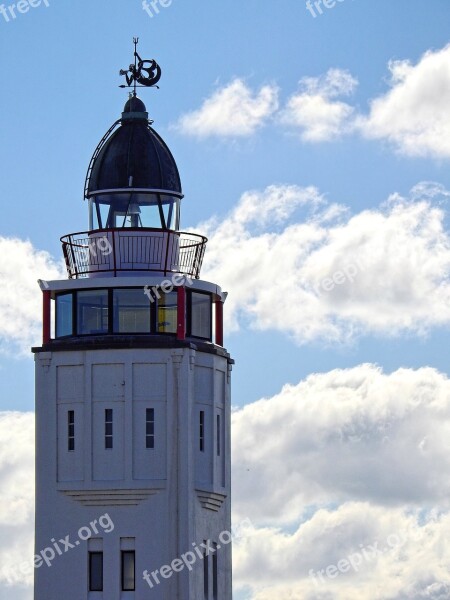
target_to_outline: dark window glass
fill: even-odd
[[[158,333],[177,333],[177,293],[175,292],[164,293],[158,290],[158,295],[161,297],[158,299],[157,312],[157,329]]]
[[[212,334],[212,306],[211,295],[193,292],[191,294],[191,335],[193,336],[211,340]]]
[[[212,554],[213,568],[213,598],[214,600],[218,600],[218,564],[217,545],[215,542],[213,546],[215,550],[215,551],[213,555]]]
[[[74,451],[75,449],[75,414],[73,410],[69,410],[71,411],[68,411],[68,451]]]
[[[209,557],[207,553],[206,549],[204,549],[203,554],[203,579],[204,587],[204,600],[208,600],[209,598]],[[207,545],[207,541],[205,539],[203,544]]]
[[[150,333],[150,303],[142,288],[137,289],[116,289],[113,293],[113,327],[114,333]]]
[[[204,453],[205,447],[205,413],[204,411],[200,411],[199,424],[199,431],[200,451]]]
[[[154,409],[150,408],[146,410],[146,449],[150,449],[154,448],[155,444],[155,424]]]
[[[105,449],[113,449],[113,409],[106,409],[105,412]]]
[[[135,551],[122,551],[122,591],[135,591]]]
[[[95,334],[108,334],[108,290],[91,290],[89,291],[82,291],[77,293],[77,333],[80,335]]]
[[[89,552],[89,591],[103,591],[103,552]]]
[[[216,425],[217,433],[217,456],[221,456],[221,420],[220,415],[217,415],[217,421]]]
[[[56,338],[73,335],[73,293],[68,294],[61,294],[56,297]]]

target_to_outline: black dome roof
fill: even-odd
[[[87,177],[85,195],[89,197],[102,190],[130,189],[128,188],[168,191],[178,196],[182,195],[181,183],[177,165],[168,147],[162,139],[150,125],[145,105],[138,97],[131,97],[125,105],[121,120],[116,123],[121,125],[114,131],[107,134],[106,139],[102,140],[92,158]]]
[[[135,112],[140,112],[147,113],[145,105],[141,99],[140,100],[137,96],[133,96],[129,98],[129,99],[126,103],[124,109],[124,113]]]

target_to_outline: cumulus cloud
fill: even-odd
[[[323,77],[305,77],[300,80],[300,88],[299,92],[291,96],[280,116],[281,122],[299,131],[302,139],[311,142],[319,142],[333,139],[351,130],[354,111],[353,107],[337,98],[353,94],[358,84],[357,80],[347,71],[339,69],[330,69]]]
[[[276,86],[271,84],[262,86],[259,90],[254,91],[241,79],[237,78],[225,86],[216,90],[210,97],[205,100],[199,109],[182,116],[174,126],[178,130],[184,134],[204,138],[212,136],[229,137],[246,137],[251,135],[270,118],[278,108],[278,90]]]
[[[35,249],[30,242],[15,238],[0,237],[0,284],[2,291],[0,298],[0,312],[2,316],[0,323],[0,348],[5,352],[12,353],[29,353],[30,346],[39,342],[42,313],[42,296],[36,278],[47,279],[67,278],[62,265],[54,260],[47,252]]]
[[[386,375],[378,366],[367,364],[348,369],[313,375],[296,385],[285,386],[278,395],[251,404],[233,413],[233,505],[237,521],[250,517],[255,528],[234,545],[235,581],[238,588],[252,590],[252,600],[275,598],[306,600],[358,600],[365,597],[373,600],[430,598],[436,600],[446,598],[450,589],[449,558],[450,514],[447,509],[450,490],[449,468],[450,384],[447,376],[430,368],[400,370]]]
[[[447,600],[450,590],[450,577],[447,565],[450,555],[447,541],[450,530],[450,515],[431,511],[425,517],[406,509],[379,508],[365,503],[346,503],[333,510],[321,509],[292,533],[268,527],[249,531],[247,536],[236,542],[233,549],[234,567],[234,582],[237,589],[248,589],[252,600],[271,600],[275,598],[290,600],[408,600]]]
[[[0,485],[2,492],[2,501],[0,507],[0,592],[2,596],[17,600],[32,598],[31,589],[33,578],[33,570],[30,566],[33,556],[34,494],[34,415],[30,413],[4,412],[0,414]]]
[[[233,545],[235,591],[246,590],[250,599],[335,600],[444,600],[450,591],[449,559],[450,514],[448,510],[449,478],[450,383],[447,376],[431,368],[403,369],[387,374],[375,365],[363,364],[353,368],[312,375],[295,385],[285,386],[275,397],[263,399],[233,413],[233,498],[234,520],[237,525],[250,518],[254,527],[245,528]],[[33,414],[0,413],[0,478],[3,502],[0,511],[0,594],[13,600],[31,600],[31,574],[21,574],[20,566],[32,555],[33,527]]]
[[[412,156],[431,156],[441,158],[450,158],[450,44],[444,48],[436,51],[427,51],[415,66],[410,60],[396,60],[389,63],[391,90],[371,102],[370,112],[367,117],[361,117],[358,124],[364,135],[371,138],[390,140],[400,152]]]
[[[393,60],[388,64],[390,90],[371,100],[368,114],[358,113],[355,107],[336,98],[352,95],[359,83],[347,70],[331,69],[321,77],[305,77],[300,82],[300,91],[291,96],[281,114],[281,121],[295,131],[299,131],[302,139],[309,142],[320,142],[332,140],[350,132],[358,132],[366,138],[390,141],[400,153],[410,156],[429,156],[439,158],[450,158],[450,44],[443,49],[427,51],[415,65],[410,60]]]
[[[396,335],[407,332],[423,333],[436,326],[448,325],[450,321],[450,285],[448,278],[450,263],[450,238],[445,226],[445,212],[440,201],[447,193],[436,184],[422,183],[414,188],[410,198],[393,195],[379,207],[351,214],[347,207],[327,203],[315,187],[301,188],[297,186],[271,186],[264,190],[245,193],[232,211],[221,221],[214,219],[198,226],[198,230],[208,235],[210,239],[202,276],[217,281],[230,293],[226,306],[229,330],[237,330],[242,322],[263,330],[277,330],[288,334],[299,343],[322,340],[328,343],[346,342],[358,335],[370,333]]]
[[[288,385],[275,397],[261,400],[234,413],[233,422],[235,487],[241,491],[233,506],[242,519],[250,514],[257,521],[286,524],[299,519],[310,505],[344,502],[354,500],[389,505],[445,503],[450,496],[450,434],[450,382],[446,376],[430,368],[417,370],[401,369],[388,376],[373,365],[361,365],[352,369],[312,375],[295,386]],[[266,499],[263,505],[254,502],[261,494]]]
[[[243,79],[237,78],[215,92],[205,100],[200,108],[182,116],[174,126],[183,133],[201,138],[212,136],[225,137],[246,137],[251,135],[273,116],[293,132],[298,133],[303,141],[314,143],[330,141],[351,133],[357,133],[366,138],[390,141],[400,153],[409,156],[429,156],[439,158],[450,158],[450,44],[442,49],[427,51],[415,65],[409,60],[393,60],[389,62],[389,90],[369,100],[370,108],[366,115],[343,98],[350,97],[355,91],[359,82],[347,69],[331,68],[325,74],[315,77],[303,77],[299,83],[299,90],[289,97],[284,107],[279,109],[279,90],[275,84],[265,85],[254,92]]]

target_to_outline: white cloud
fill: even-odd
[[[350,105],[337,99],[338,97],[352,94],[358,83],[348,72],[340,69],[331,69],[322,77],[304,77],[300,82],[300,91],[292,96],[288,101],[287,105],[281,114],[281,121],[285,124],[299,130],[303,140],[313,142],[326,141],[337,137],[351,129],[354,110]]]
[[[29,241],[25,241],[15,238],[0,237],[0,285],[2,292],[0,299],[0,313],[3,317],[0,321],[0,345],[3,351],[29,354],[30,346],[39,342],[42,314],[42,296],[36,279],[51,279],[66,278],[62,265],[56,262],[47,252],[35,249]]]
[[[391,90],[372,101],[369,116],[359,118],[359,126],[366,137],[390,140],[400,152],[412,156],[430,156],[446,158],[450,157],[450,45],[436,51],[427,51],[415,66],[409,61],[392,61],[389,65],[391,76]]]
[[[446,376],[428,367],[417,371],[401,369],[388,376],[374,365],[361,365],[352,369],[312,375],[295,386],[285,386],[278,396],[254,403],[234,413],[233,422],[235,488],[239,490],[234,499],[234,508],[240,519],[249,516],[262,523],[288,523],[299,520],[310,505],[346,502],[352,500],[389,505],[447,503],[450,496],[450,383]],[[264,504],[255,503],[255,497],[265,497]]]
[[[238,540],[233,549],[234,567],[234,582],[237,589],[251,589],[251,600],[271,600],[276,597],[285,600],[424,600],[447,600],[450,592],[450,576],[447,564],[450,559],[448,539],[450,532],[450,515],[430,511],[425,517],[405,509],[380,508],[364,503],[347,503],[333,510],[319,510],[308,520],[291,533],[267,527],[258,529],[242,540]],[[327,577],[326,568],[332,576]]]
[[[358,131],[367,138],[386,140],[392,143],[400,153],[410,156],[430,156],[440,158],[450,158],[450,45],[440,50],[426,52],[415,65],[409,60],[394,60],[389,63],[390,90],[371,100],[369,114],[358,114],[353,106],[335,98],[353,94],[358,82],[346,70],[330,69],[324,76],[303,78],[300,82],[301,90],[292,96],[281,113],[281,121],[300,133],[303,141],[322,142],[337,138],[347,133]]]
[[[0,416],[0,485],[2,492],[2,501],[0,507],[0,592],[5,592],[5,597],[14,599],[31,598],[30,590],[33,580],[33,570],[29,567],[33,557],[34,495],[34,415],[30,413],[2,412]]]
[[[253,92],[243,80],[237,78],[224,87],[217,90],[210,97],[205,100],[199,109],[182,116],[174,126],[178,130],[185,134],[203,138],[211,136],[228,137],[245,137],[251,135],[278,110],[278,88],[274,85],[264,85],[257,91]]]
[[[355,107],[341,98],[353,95],[358,85],[358,80],[345,69],[331,68],[322,76],[301,78],[299,91],[291,95],[284,107],[279,111],[278,89],[274,84],[266,85],[254,93],[240,77],[218,90],[205,100],[200,108],[182,116],[174,126],[183,133],[201,138],[210,136],[227,137],[248,137],[273,116],[295,133],[299,133],[303,141],[315,143],[333,140],[346,134],[358,132],[366,138],[386,140],[392,143],[400,153],[410,156],[430,156],[440,158],[450,158],[450,44],[442,49],[427,51],[415,65],[410,60],[393,60],[388,65],[390,76],[390,90],[371,100],[368,114],[358,113]]]
[[[389,375],[374,365],[360,365],[354,368],[312,375],[297,385],[285,386],[278,395],[251,404],[233,413],[233,505],[236,521],[250,517],[256,529],[234,545],[235,583],[239,588],[251,588],[253,600],[276,598],[306,600],[358,600],[365,597],[374,600],[445,599],[450,591],[449,547],[450,446],[450,380],[430,367],[417,370],[401,369]],[[357,569],[351,568],[321,582],[318,572],[356,554]]]
[[[413,189],[411,200],[395,195],[380,207],[352,215],[345,207],[326,204],[317,189],[292,186],[271,186],[263,191],[245,193],[233,211],[220,222],[214,219],[196,228],[210,237],[202,277],[218,281],[229,293],[226,309],[229,330],[236,330],[243,321],[262,330],[276,330],[286,333],[302,344],[319,339],[329,342],[344,342],[357,335],[370,333],[396,335],[407,332],[424,333],[433,327],[450,324],[450,284],[448,278],[450,266],[450,238],[444,224],[445,213],[438,201],[448,193],[435,184],[423,183]],[[301,218],[297,213],[301,207],[303,211]]]

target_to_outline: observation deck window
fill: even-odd
[[[137,289],[115,289],[113,292],[113,329],[114,333],[151,333],[151,326],[149,304],[149,299],[146,297],[141,288]]]
[[[79,335],[94,334],[107,334],[109,329],[108,322],[109,311],[108,290],[93,290],[91,291],[79,291],[77,294],[77,332]]]
[[[213,341],[213,298],[210,292],[187,290],[185,306],[179,308],[179,299],[177,290],[166,292],[157,287],[148,294],[149,286],[142,287],[105,288],[56,293],[55,299],[55,339],[63,339],[72,336],[117,335],[178,335],[179,320],[184,318],[187,324],[186,331],[187,337],[198,338],[205,341]],[[186,310],[179,319],[178,310]],[[218,337],[216,332],[216,340],[223,339]]]
[[[66,294],[61,294],[57,297],[56,308],[56,337],[63,337],[72,335],[73,329],[73,295],[71,292]]]
[[[212,302],[210,294],[197,292],[191,292],[190,297],[189,309],[188,313],[190,316],[190,336],[206,339],[211,339],[212,335]]]
[[[160,297],[158,300],[157,317],[157,333],[170,333],[175,334],[177,330],[177,292],[170,292],[168,293],[159,293]]]

